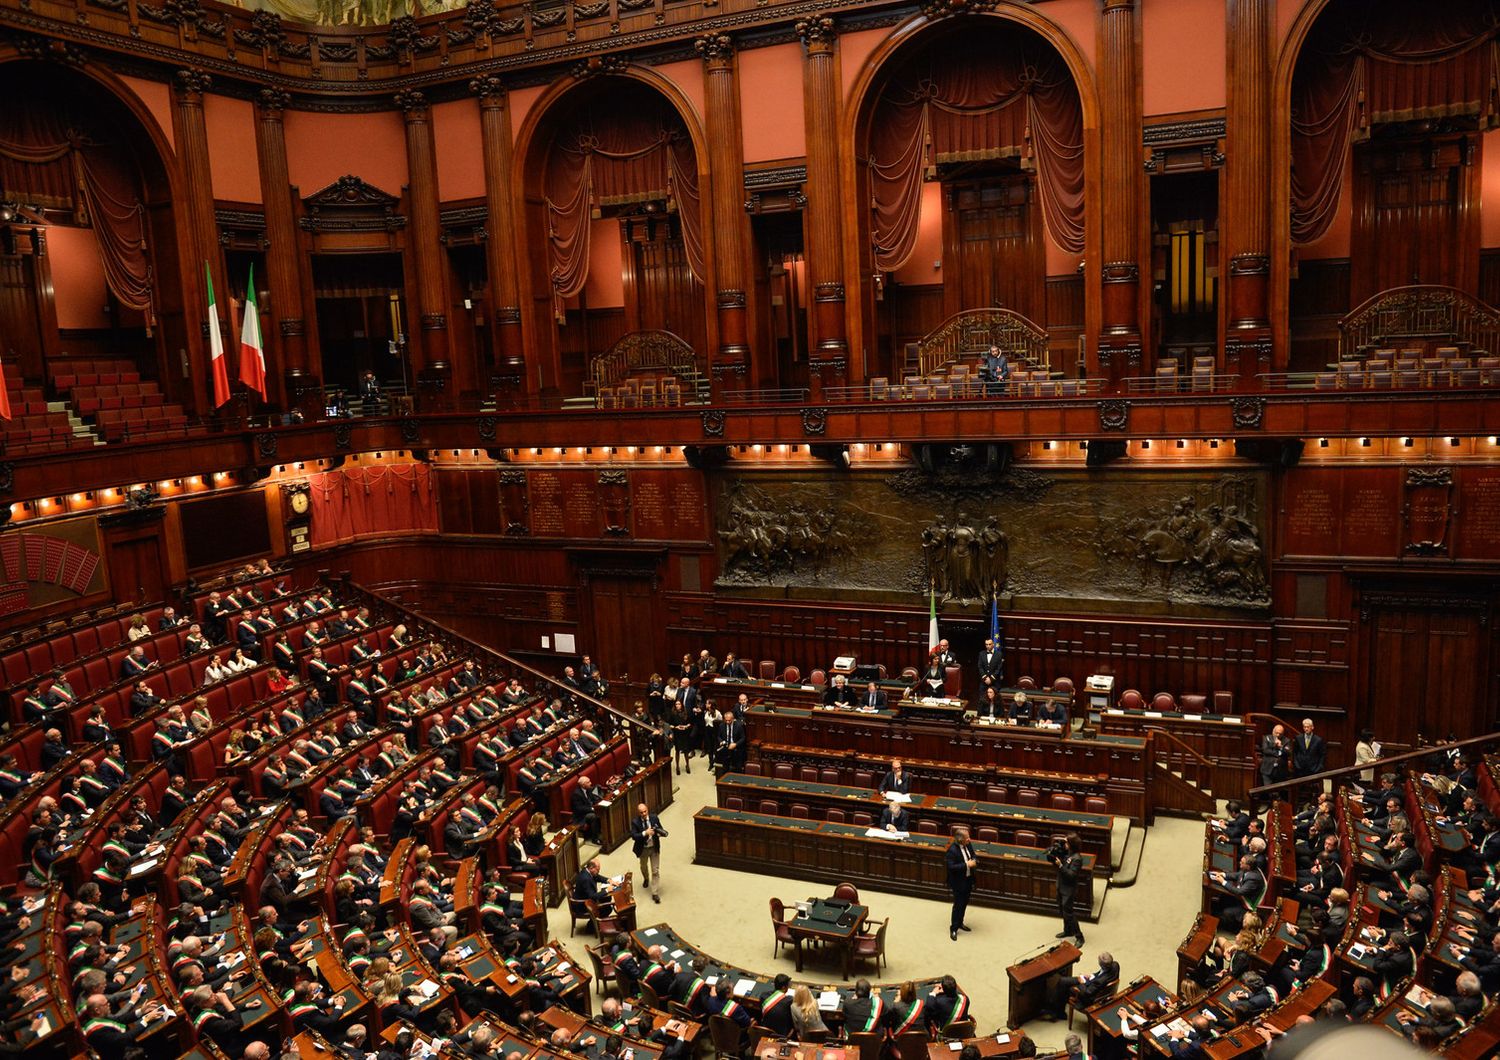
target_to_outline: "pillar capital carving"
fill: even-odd
[[[469,91],[477,96],[482,107],[504,106],[507,98],[507,89],[501,78],[491,74],[474,78],[469,83]]]
[[[831,17],[820,16],[802,19],[795,23],[794,30],[810,54],[827,54],[831,52],[837,37],[836,21]]]
[[[722,33],[703,35],[695,40],[694,47],[710,68],[727,67],[735,52],[735,43],[730,35]]]
[[[283,90],[275,88],[266,88],[258,91],[256,99],[262,117],[280,119],[285,108],[290,105],[291,97],[289,93]]]
[[[178,70],[174,75],[173,86],[179,100],[190,102],[201,101],[201,97],[211,86],[212,76],[200,68],[193,67]]]
[[[422,120],[427,117],[429,105],[424,93],[418,90],[406,89],[395,94],[393,98],[396,107],[400,109],[409,121],[416,120]]]

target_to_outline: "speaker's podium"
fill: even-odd
[[[1045,1003],[1048,990],[1055,976],[1070,974],[1073,966],[1081,957],[1081,951],[1069,941],[1054,944],[1040,954],[1006,968],[1009,985],[1009,1012],[1007,1024],[1010,1029],[1018,1028],[1039,1014]]]

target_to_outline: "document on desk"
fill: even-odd
[[[733,989],[734,996],[741,997],[748,995],[755,986],[755,980],[747,978],[743,978],[737,981]]]
[[[825,990],[820,993],[818,1001],[818,1006],[820,1010],[830,1012],[838,1010],[841,1003],[841,996],[837,990]]]
[[[884,797],[889,801],[894,803],[907,804],[912,801],[909,795],[901,792],[892,790],[884,793]]]

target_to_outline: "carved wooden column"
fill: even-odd
[[[452,389],[475,391],[473,365],[468,363],[466,373],[452,365],[451,337],[448,327],[448,306],[445,254],[441,239],[435,145],[429,106],[423,92],[403,89],[394,98],[405,119],[408,172],[408,194],[411,223],[408,242],[418,282],[416,312],[408,315],[418,323],[415,329],[408,323],[408,343],[412,372],[423,407],[444,407],[453,401]]]
[[[1136,47],[1137,0],[1102,0],[1099,48],[1101,123],[1102,308],[1098,358],[1100,371],[1114,388],[1124,377],[1144,374],[1139,306],[1141,266],[1140,216],[1143,169]]]
[[[706,127],[712,190],[709,218],[713,241],[719,345],[711,367],[715,390],[739,390],[751,385],[752,360],[749,339],[746,248],[748,244],[748,220],[744,208],[743,156],[734,43],[726,33],[701,37],[694,43],[705,62]]]
[[[479,100],[487,209],[486,256],[497,382],[499,389],[535,392],[536,380],[526,371],[516,254],[516,227],[513,209],[513,141],[507,90],[499,77],[488,75],[470,81],[470,89]]]
[[[845,312],[846,293],[843,278],[841,222],[842,211],[838,166],[838,123],[840,88],[834,52],[837,36],[834,19],[816,16],[796,22],[795,29],[805,46],[804,97],[807,152],[806,211],[807,261],[815,308],[810,323],[809,380],[814,395],[820,394],[822,385],[840,385],[846,380],[848,353]]]
[[[285,145],[283,111],[290,101],[289,94],[279,89],[262,89],[257,98],[256,142],[266,227],[266,276],[271,292],[270,306],[260,306],[263,330],[276,337],[267,353],[269,375],[275,377],[278,361],[284,388],[283,406],[301,408],[305,415],[316,411],[304,405],[313,402],[321,387],[320,372],[311,362],[303,296],[301,257]]]
[[[185,260],[180,264],[184,274],[195,278],[183,288],[191,301],[184,311],[188,322],[188,379],[186,385],[199,415],[213,413],[208,335],[206,263],[210,270],[218,306],[218,320],[226,351],[237,346],[229,329],[227,279],[218,234],[202,96],[211,84],[210,74],[196,68],[178,70],[174,79],[173,123],[177,152],[181,160],[187,193],[184,205],[188,225],[179,242]]]
[[[1268,305],[1270,274],[1271,221],[1268,190],[1271,186],[1271,45],[1275,0],[1228,0],[1228,42],[1226,131],[1227,209],[1224,228],[1224,246],[1228,278],[1222,365],[1225,372],[1241,376],[1242,385],[1257,385],[1256,374],[1273,370],[1273,345]]]

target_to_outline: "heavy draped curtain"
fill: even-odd
[[[147,243],[148,224],[133,163],[125,149],[97,135],[86,120],[77,122],[63,108],[23,107],[0,112],[0,185],[6,196],[52,208],[71,208],[77,221],[90,225],[95,232],[108,287],[125,307],[145,312],[148,327],[154,325],[153,278]]]
[[[1061,57],[1038,42],[997,40],[993,34],[979,33],[933,45],[896,72],[881,93],[872,116],[868,159],[872,196],[872,239],[876,269],[893,272],[910,258],[917,241],[922,184],[929,168],[943,163],[1020,157],[1023,167],[1035,169],[1045,225],[1058,246],[1078,254],[1084,249],[1084,154],[1081,106],[1075,82]]]
[[[565,130],[554,142],[547,159],[544,176],[549,263],[554,313],[560,322],[565,318],[565,301],[581,293],[587,281],[590,257],[591,220],[600,208],[665,199],[680,221],[687,261],[695,278],[705,283],[705,246],[695,152],[688,134],[665,101],[657,100],[658,106],[648,106],[631,113],[622,108],[597,124]]]
[[[1497,117],[1497,79],[1500,75],[1497,33],[1500,29],[1500,0],[1444,0],[1415,7],[1407,0],[1342,0],[1326,9],[1304,44],[1293,77],[1291,107],[1291,231],[1294,242],[1306,245],[1324,236],[1336,217],[1346,162],[1352,143],[1367,138],[1373,124],[1450,117],[1478,118],[1481,128],[1494,127]]]
[[[429,464],[411,463],[344,468],[315,475],[309,481],[311,505],[310,538],[314,547],[337,544],[368,536],[407,533],[437,532],[438,523],[436,498]]]

